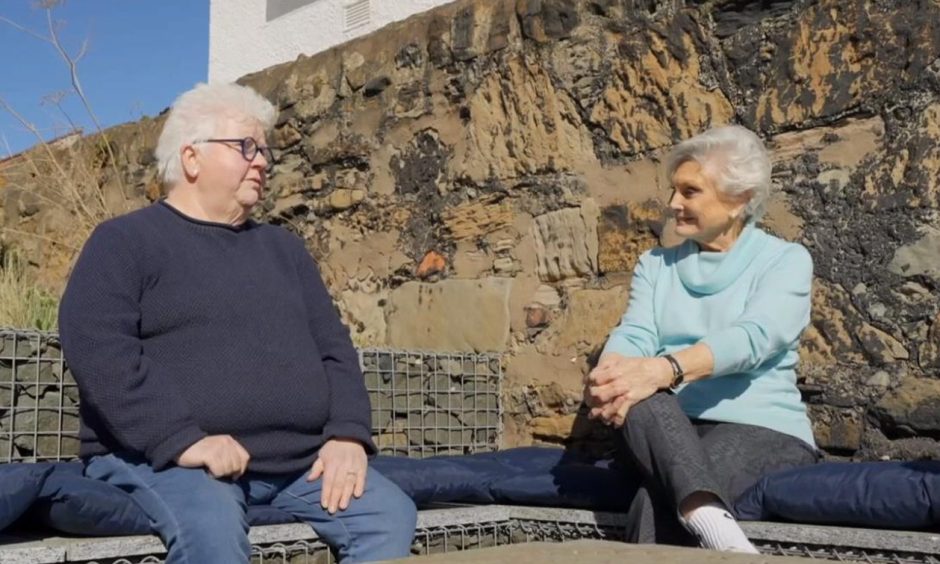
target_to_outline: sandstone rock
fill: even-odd
[[[648,207],[632,209],[626,205],[621,206],[609,206],[601,210],[598,232],[598,259],[599,269],[601,273],[622,272],[632,272],[640,255],[658,243],[652,231],[645,224],[644,218],[648,221],[655,221],[662,214]]]
[[[330,193],[325,202],[325,208],[335,211],[341,211],[346,210],[355,206],[362,202],[365,198],[365,191],[358,189],[351,189],[339,188]]]
[[[644,23],[640,31],[624,35],[619,46],[613,69],[602,94],[590,110],[590,121],[606,131],[606,137],[620,153],[629,156],[671,145],[675,140],[690,137],[711,126],[729,122],[734,113],[731,103],[720,89],[706,86],[715,69],[709,68],[708,46],[698,25],[689,11],[682,11],[671,20],[663,23]]]
[[[466,278],[471,279],[480,277],[484,273],[490,270],[492,262],[485,251],[478,248],[474,242],[464,239],[457,242],[457,249],[454,255],[453,263],[454,275],[459,278]]]
[[[878,364],[890,363],[899,360],[905,360],[909,358],[909,354],[905,348],[900,342],[890,335],[866,323],[861,326],[858,337],[866,354]]]
[[[767,61],[761,60],[761,49],[742,43],[750,36],[742,31],[738,36],[737,45],[726,47],[732,54],[730,67],[738,83],[758,94],[747,110],[748,118],[760,128],[801,124],[810,119],[836,115],[852,107],[879,98],[896,84],[914,82],[940,53],[940,6],[926,5],[922,9],[911,4],[899,5],[890,10],[882,10],[862,1],[825,0],[799,12],[791,25],[781,26],[763,36],[762,44],[774,49]],[[920,47],[916,50],[884,48],[888,45],[915,44]]]
[[[911,277],[924,275],[940,282],[940,229],[932,226],[927,226],[921,239],[912,244],[898,248],[889,267],[891,271],[901,276]]]
[[[540,439],[556,442],[561,442],[569,438],[575,423],[576,414],[568,414],[548,417],[537,417],[531,420],[530,425],[530,429],[533,436]]]
[[[570,351],[580,354],[586,354],[604,344],[609,333],[618,323],[626,308],[628,291],[627,286],[619,286],[606,290],[597,290],[589,289],[570,292],[568,307],[561,319],[553,323],[549,337],[555,349],[561,351]]]
[[[481,200],[459,205],[444,211],[442,217],[444,223],[451,234],[457,240],[477,238],[487,233],[512,225],[513,213],[510,200],[486,198]]]
[[[267,185],[267,190],[280,199],[275,202],[275,207],[284,207],[284,204],[279,200],[296,196],[303,192],[307,186],[307,181],[306,176],[303,171],[297,170],[290,170],[283,172],[279,172],[271,177]]]
[[[575,3],[559,0],[517,0],[516,11],[522,22],[522,28],[525,36],[540,43],[567,37],[580,22],[578,11]]]
[[[493,260],[493,267],[494,273],[498,276],[513,276],[519,269],[517,263],[510,257],[500,257]]]
[[[343,70],[347,81],[349,85],[353,90],[357,90],[363,87],[366,82],[368,74],[366,66],[366,59],[364,55],[357,51],[347,51],[343,53]]]
[[[536,218],[533,228],[538,264],[538,274],[543,281],[556,281],[567,278],[593,275],[597,269],[597,219],[598,215],[596,206],[591,199],[586,199],[580,208],[570,208],[552,212]]]
[[[530,300],[534,303],[540,304],[546,307],[551,308],[559,306],[561,302],[561,298],[556,289],[547,285],[541,285]]]
[[[281,151],[288,149],[298,143],[303,139],[303,136],[295,127],[289,123],[287,123],[282,126],[275,129],[272,136],[272,141],[275,147]]]
[[[850,119],[840,125],[816,127],[804,130],[783,133],[773,136],[768,143],[773,164],[777,167],[786,164],[810,154],[818,155],[819,162],[830,166],[845,173],[851,173],[867,158],[875,154],[884,147],[885,122],[879,115],[871,118]]]
[[[484,3],[472,3],[457,12],[453,22],[452,35],[452,53],[454,58],[459,61],[468,61],[487,53],[507,47],[512,33],[514,20],[510,3],[506,2],[486,2]]]
[[[909,436],[919,433],[940,433],[940,380],[908,377],[902,380],[897,388],[889,393],[872,409],[886,433],[896,436]]]
[[[505,375],[504,390],[514,386],[533,385],[545,385],[553,383],[557,383],[567,389],[576,389],[581,386],[583,365],[577,358],[557,356],[555,350],[542,352],[538,350],[537,345],[526,344],[518,347],[512,356],[508,356]]]
[[[340,296],[342,317],[344,322],[350,330],[350,335],[356,347],[381,347],[386,345],[387,326],[384,306],[387,302],[389,295],[388,290],[381,290],[374,292],[366,292],[351,290],[344,290]]]
[[[391,346],[406,349],[449,351],[504,351],[509,334],[509,319],[508,302],[511,283],[507,279],[491,278],[476,281],[451,279],[432,284],[409,282],[392,291],[389,299],[388,322],[388,342]]]
[[[819,447],[827,450],[845,453],[853,453],[860,448],[864,431],[864,424],[860,414],[853,410],[826,408],[824,417],[818,409],[812,411],[811,418],[814,424],[814,430],[815,438]]]
[[[889,386],[891,381],[890,376],[885,370],[879,370],[865,381],[866,385],[878,388],[885,389]]]
[[[931,322],[927,337],[921,346],[919,354],[919,362],[922,369],[936,371],[940,366],[940,315],[937,315]]]
[[[337,99],[338,87],[334,78],[342,75],[339,73],[331,74],[331,70],[326,64],[319,68],[309,69],[297,68],[289,74],[284,84],[282,104],[293,104],[294,115],[299,119],[306,121],[316,119],[328,111]],[[322,60],[318,60],[315,64],[322,64]]]
[[[482,182],[492,178],[511,178],[529,174],[570,170],[579,164],[596,160],[589,131],[581,122],[576,105],[565,92],[555,88],[547,71],[527,60],[513,57],[497,72],[488,74],[474,91],[466,106],[472,121],[464,139],[455,147],[456,175]]]
[[[854,336],[860,334],[865,323],[860,317],[845,292],[818,279],[813,288],[812,327],[813,331],[807,331],[808,340],[805,344],[811,347],[824,358],[834,358],[844,362],[864,364],[864,357],[860,348],[856,343]],[[817,336],[818,340],[811,337]]]
[[[935,101],[907,119],[907,129],[894,137],[886,148],[885,153],[875,164],[864,178],[863,196],[865,208],[872,210],[900,207],[911,209],[925,206],[935,208],[940,204],[940,184],[936,180],[940,175],[940,102]],[[924,241],[925,247],[920,253],[930,253],[930,248],[935,245],[935,235]],[[933,231],[925,228],[924,235],[930,235]]]
[[[581,402],[581,392],[577,391],[565,390],[558,382],[553,382],[548,385],[538,388],[537,393],[539,398],[544,405],[549,409],[557,411],[569,411],[573,408],[576,408]]]

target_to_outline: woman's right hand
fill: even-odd
[[[204,467],[215,478],[229,477],[236,479],[246,472],[250,456],[241,444],[229,435],[212,435],[203,438],[186,449],[178,458],[176,462],[180,467],[195,468]]]
[[[585,401],[592,409],[588,417],[599,418],[609,424],[622,425],[629,408],[669,385],[672,374],[671,366],[664,358],[627,357],[614,353],[608,353],[601,358],[597,366],[588,374],[585,391]]]

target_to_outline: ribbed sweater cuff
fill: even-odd
[[[174,462],[178,456],[195,443],[208,435],[196,425],[192,425],[179,430],[149,448],[146,455],[154,469],[158,471],[164,469]]]
[[[355,439],[362,443],[365,449],[367,455],[373,455],[377,453],[377,448],[372,440],[370,430],[359,423],[347,421],[330,422],[325,426],[323,434],[324,442],[333,438],[346,439]]]

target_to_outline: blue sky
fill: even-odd
[[[78,72],[83,88],[98,119],[105,127],[157,114],[172,103],[175,98],[198,82],[206,80],[208,67],[209,0],[66,0],[52,12],[54,19],[61,21],[60,36],[67,51],[76,53],[85,39],[88,43],[87,53],[78,64]],[[48,100],[49,96],[70,89],[70,75],[66,64],[51,45],[0,22],[0,98],[41,130],[47,139],[63,134],[69,129],[68,119]],[[48,35],[45,11],[34,8],[36,0],[0,0],[0,15],[37,32]],[[36,138],[0,107],[0,158],[8,156],[7,143],[14,154],[36,143]],[[76,95],[69,93],[60,103],[72,121],[89,133],[95,130]]]

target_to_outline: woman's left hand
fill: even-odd
[[[333,438],[327,441],[321,448],[306,481],[312,481],[323,478],[321,493],[321,506],[332,515],[339,510],[345,510],[353,497],[358,498],[364,494],[368,462],[365,450],[361,443],[352,439]]]
[[[672,376],[672,370],[668,361],[662,358],[629,357],[613,354],[609,354],[602,358],[595,369],[589,374],[587,394],[591,400],[590,404],[594,405],[588,417],[600,419],[609,425],[622,426],[631,407],[639,402],[648,398],[659,390],[668,386]]]

